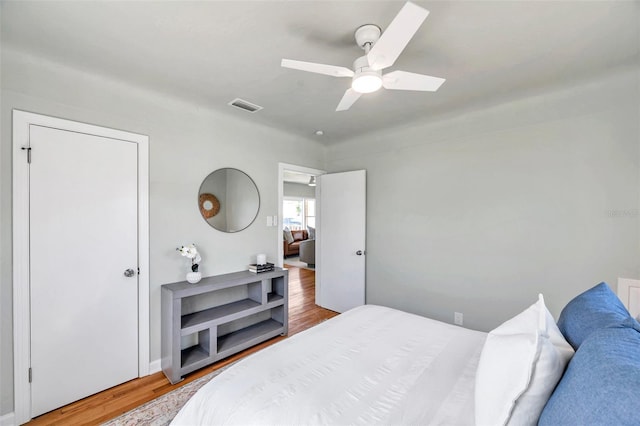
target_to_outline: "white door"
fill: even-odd
[[[31,415],[35,416],[134,378],[138,376],[138,370],[137,187],[137,143],[39,126],[31,125],[29,131],[31,152],[29,196],[30,206],[30,242],[31,364],[32,372],[31,395]],[[133,269],[133,276],[125,277],[125,269]]]
[[[342,312],[365,303],[365,251],[366,229],[366,170],[322,175],[318,177],[319,208],[320,212],[319,217],[318,247],[316,297],[317,304],[333,311]]]

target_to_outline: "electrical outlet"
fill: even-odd
[[[454,324],[462,326],[463,324],[463,313],[458,312],[454,312]]]

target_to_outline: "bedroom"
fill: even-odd
[[[465,327],[488,331],[527,306],[542,292],[554,316],[576,294],[603,280],[614,284],[618,277],[640,278],[640,154],[639,149],[638,2],[516,2],[418,2],[432,12],[420,30],[421,44],[408,45],[401,68],[448,78],[438,93],[421,94],[381,92],[362,100],[343,116],[333,111],[348,83],[278,67],[282,57],[347,65],[360,53],[351,36],[356,27],[370,20],[386,26],[403,2],[376,2],[374,7],[357,2],[307,3],[199,3],[194,11],[179,11],[177,4],[29,4],[2,2],[1,254],[1,416],[13,413],[11,202],[11,109],[18,109],[150,135],[150,283],[151,362],[160,358],[159,285],[183,278],[181,261],[173,252],[175,245],[194,238],[207,255],[202,266],[209,275],[244,269],[252,252],[277,256],[275,228],[262,226],[264,216],[277,214],[277,165],[282,162],[332,171],[367,169],[367,302],[393,307],[452,323],[454,312],[464,312]],[[190,198],[205,174],[225,165],[246,170],[259,183],[261,198],[260,222],[235,236],[204,228]],[[236,96],[266,106],[253,116],[225,106]],[[273,67],[263,71],[256,58],[273,60]],[[252,69],[241,82],[236,76],[247,63]],[[123,36],[107,31],[108,22],[116,23]],[[290,116],[289,128],[269,122]],[[220,55],[209,53],[227,45],[232,49]],[[178,33],[194,52],[175,41]],[[216,90],[197,90],[208,81]],[[137,28],[148,17],[150,26]],[[323,128],[323,139],[312,133]],[[271,80],[259,80],[261,71]]]

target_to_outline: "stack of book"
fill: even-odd
[[[275,266],[273,263],[271,263],[267,262],[267,263],[261,265],[253,264],[249,265],[249,271],[255,273],[259,273],[273,271]]]

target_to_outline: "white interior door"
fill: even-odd
[[[316,299],[317,304],[333,311],[342,312],[365,303],[365,253],[366,231],[366,170],[321,175],[317,179],[318,183],[317,192],[319,196],[319,230],[317,238],[317,266]]]
[[[31,152],[30,175],[30,242],[31,364],[32,372],[31,395],[31,415],[36,416],[138,376],[138,312],[137,145],[131,142],[46,127],[31,125],[29,131]],[[136,272],[130,277],[124,276],[127,268]]]

